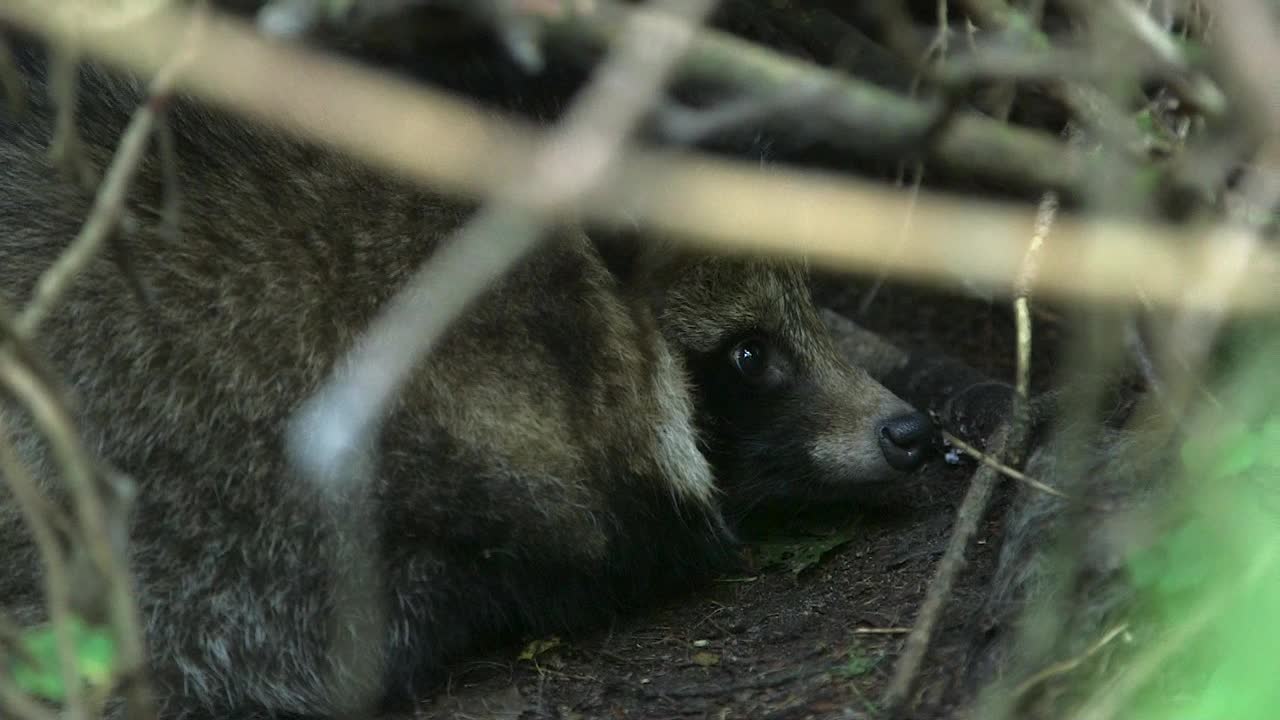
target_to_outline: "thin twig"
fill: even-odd
[[[1027,390],[1030,372],[1031,329],[1028,296],[1039,269],[1040,251],[1056,213],[1056,196],[1048,192],[1041,206],[1033,236],[1024,257],[1016,286],[1018,392],[1015,396],[1010,420],[997,429],[990,440],[991,460],[984,453],[978,456],[983,463],[974,476],[959,509],[947,548],[931,580],[914,627],[907,640],[884,696],[883,704],[894,714],[907,710],[918,674],[955,581],[964,565],[967,548],[977,533],[979,522],[986,512],[999,475],[1017,471],[1011,464],[1021,463],[1030,426]],[[1018,472],[1028,484],[1056,495],[1061,493]],[[1002,457],[1012,457],[1013,463],[1002,461]],[[967,446],[951,437],[962,449]]]
[[[10,347],[0,354],[0,381],[26,406],[40,431],[45,435],[71,492],[82,535],[78,539],[97,571],[106,583],[106,612],[120,648],[118,677],[125,679],[130,717],[141,719],[154,717],[154,704],[145,671],[146,663],[139,613],[122,550],[113,543],[99,485],[104,482],[80,442],[69,413],[33,371],[18,363]],[[30,304],[12,325],[13,341],[18,344],[31,337],[76,276],[90,263],[117,225],[131,181],[141,162],[161,103],[197,45],[201,14],[195,14],[196,21],[186,25],[181,39],[188,44],[162,68],[152,81],[150,99],[131,118],[81,233],[37,282]],[[63,599],[51,608],[60,645],[68,650]],[[84,716],[78,683],[66,689],[77,719]],[[58,556],[51,577],[65,577],[62,559]],[[75,133],[59,135],[66,142],[75,142]],[[64,673],[76,669],[73,655],[70,664],[64,664]],[[63,105],[68,102],[63,88]]]
[[[1052,678],[1071,672],[1099,652],[1128,629],[1128,623],[1122,623],[1107,632],[1082,653],[1072,658],[1054,663],[1033,675],[1022,683],[1013,691],[1012,695],[1015,699],[1024,695],[1037,685]]]
[[[840,129],[828,139],[871,152],[913,144],[937,124],[939,113],[946,112],[946,101],[920,102],[715,30],[701,30],[680,70],[681,78],[746,92],[774,95],[794,86],[821,86],[828,87],[826,101],[819,105],[826,119]],[[1062,146],[1045,133],[1012,127],[975,113],[957,112],[929,150],[942,165],[985,177],[999,178],[1032,186],[1079,190],[1084,179],[1082,156]],[[596,12],[565,18],[567,22],[548,16],[548,29],[570,41],[600,46],[610,41],[626,18],[645,11],[624,9],[623,4],[600,3]],[[537,5],[529,4],[531,16],[539,17]]]
[[[7,481],[10,490],[28,526],[42,562],[45,598],[56,646],[65,695],[65,708],[68,718],[87,720],[88,715],[78,675],[78,659],[70,632],[71,606],[71,588],[66,557],[52,525],[42,512],[44,504],[37,485],[9,439],[8,430],[0,415],[0,473]]]
[[[1237,594],[1255,588],[1256,584],[1271,573],[1280,557],[1280,543],[1273,541],[1258,549],[1246,571],[1235,581],[1212,588],[1192,607],[1180,614],[1179,622],[1145,648],[1104,688],[1073,716],[1079,720],[1110,720],[1117,717],[1131,698],[1156,675],[1170,657],[1184,648],[1227,609]]]
[[[909,634],[912,629],[908,627],[886,627],[882,628],[866,627],[862,627],[853,629],[854,634],[873,635],[890,635]]]
[[[921,666],[955,581],[964,566],[967,547],[974,536],[996,485],[998,474],[994,468],[983,464],[975,473],[959,509],[948,545],[934,572],[913,628],[908,636],[882,700],[883,706],[889,709],[892,715],[906,710]],[[998,457],[1006,446],[1006,439],[1017,439],[1008,434],[1014,430],[1009,426],[1002,426],[992,437],[991,446]]]
[[[1029,297],[1034,280],[1039,271],[1040,250],[1056,218],[1058,201],[1056,193],[1049,191],[1044,194],[1038,209],[1034,233],[1023,260],[1023,267],[1015,287],[1015,308],[1017,343],[1017,362],[1016,391],[1024,402],[1029,399],[1032,324],[1029,306]]]
[[[1071,499],[1070,496],[1055,488],[999,461],[990,455],[966,443],[952,434],[944,431],[943,436],[947,442],[979,462],[994,469],[1009,478],[1025,484],[1032,488],[1050,495],[1064,499]]]
[[[53,711],[39,704],[27,696],[2,673],[0,673],[0,707],[18,720],[60,720],[59,716]]]
[[[1276,49],[1280,36],[1275,30],[1274,13],[1265,4],[1248,0],[1222,0],[1215,47],[1238,88],[1246,92],[1238,103],[1248,114],[1249,124],[1261,132],[1264,139],[1255,162],[1241,184],[1240,202],[1227,213],[1242,232],[1224,238],[1206,237],[1202,244],[1207,258],[1184,293],[1186,302],[1175,321],[1165,356],[1179,359],[1181,381],[1169,387],[1174,407],[1182,407],[1199,385],[1195,378],[1219,331],[1232,295],[1238,292],[1244,276],[1265,248],[1260,237],[1265,220],[1249,215],[1255,207],[1260,217],[1266,219],[1280,202],[1280,179],[1268,170],[1280,163],[1280,91],[1274,81],[1274,62],[1280,61],[1280,53]]]
[[[1274,70],[1280,62],[1280,45],[1278,45],[1274,12],[1269,4],[1252,0],[1219,0],[1216,18],[1213,48],[1232,70],[1239,87],[1237,103],[1249,113],[1251,124],[1274,137],[1280,136],[1280,90],[1274,81]]]
[[[125,558],[117,557],[103,506],[95,464],[81,442],[73,421],[62,403],[31,369],[14,361],[10,349],[0,350],[0,383],[28,410],[37,428],[48,441],[54,459],[71,492],[76,518],[82,533],[79,538],[97,570],[108,584],[106,603],[107,614],[120,646],[119,664],[121,676],[126,678],[130,694],[131,717],[152,717],[150,687],[144,677],[145,661],[140,618]]]
[[[618,47],[528,166],[497,189],[487,206],[428,260],[366,331],[363,339],[326,385],[307,402],[292,423],[290,444],[294,460],[313,479],[333,481],[348,477],[399,387],[459,314],[486,288],[535,247],[542,237],[547,219],[571,205],[612,173],[640,119],[661,92],[668,76],[694,36],[694,29],[714,3],[661,0],[662,13],[635,15],[633,26],[621,36]]]
[[[37,281],[31,300],[18,318],[16,329],[22,338],[30,338],[83,269],[94,259],[117,226],[122,214],[127,194],[144,156],[161,108],[178,75],[192,56],[201,22],[194,22],[186,27],[185,36],[190,44],[152,80],[149,100],[134,113],[124,132],[119,145],[96,196],[90,213],[79,234],[57,260]]]
[[[96,181],[95,173],[82,148],[76,124],[76,103],[78,90],[79,50],[73,23],[67,23],[70,30],[70,37],[61,38],[50,46],[49,93],[56,111],[53,134],[49,148],[49,157],[53,163],[76,182],[87,188],[93,187]]]

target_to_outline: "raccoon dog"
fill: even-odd
[[[735,522],[764,507],[838,501],[861,483],[891,481],[921,464],[928,420],[838,355],[812,303],[802,266],[731,257],[701,257],[563,232],[482,297],[416,371],[380,432],[376,471],[363,515],[375,540],[372,563],[380,582],[340,599],[332,588],[344,572],[338,519],[353,509],[324,498],[294,473],[284,450],[285,425],[384,303],[469,213],[464,205],[371,171],[357,162],[181,98],[169,110],[182,203],[179,234],[164,232],[164,167],[153,147],[131,189],[117,248],[127,248],[130,274],[108,253],[95,260],[39,331],[38,346],[68,383],[78,424],[91,450],[138,481],[129,556],[164,714],[332,716],[351,690],[336,679],[358,674],[328,650],[357,624],[351,607],[376,606],[382,614],[366,692],[400,698],[430,684],[448,660],[514,636],[579,626],[662,592],[690,587],[729,558]],[[14,308],[28,301],[38,278],[76,236],[93,195],[64,179],[47,161],[52,122],[38,68],[31,68],[27,115],[0,114],[0,298]],[[78,125],[88,160],[101,172],[141,95],[137,83],[86,67],[81,74]],[[26,624],[42,621],[39,563],[11,497],[0,493],[0,603]],[[58,496],[58,472],[22,410],[6,404],[3,420],[48,493]]]

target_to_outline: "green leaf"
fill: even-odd
[[[720,656],[715,653],[702,651],[693,654],[691,659],[693,663],[703,667],[708,667],[718,665],[720,661]]]
[[[561,644],[561,639],[555,635],[546,638],[534,640],[528,643],[519,655],[517,660],[531,661],[549,651],[559,647]]]
[[[883,655],[875,656],[865,654],[856,649],[850,650],[847,661],[836,671],[845,677],[850,678],[867,674],[875,668],[883,659]]]
[[[780,566],[785,567],[797,576],[820,562],[832,551],[852,541],[857,535],[859,528],[856,524],[822,536],[789,537],[766,540],[755,545],[755,555],[762,569]]]
[[[1156,126],[1154,117],[1150,110],[1144,109],[1136,114],[1135,119],[1136,124],[1139,130],[1145,134],[1151,135],[1156,133]]]
[[[20,639],[25,656],[19,655],[12,658],[13,677],[18,686],[30,694],[55,701],[62,700],[66,692],[57,645],[56,635],[52,626],[47,625],[28,630]],[[105,686],[112,682],[117,654],[116,643],[109,629],[85,625],[79,618],[72,617],[66,626],[71,635],[75,656],[77,676],[92,686]]]

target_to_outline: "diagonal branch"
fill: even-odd
[[[816,262],[844,269],[885,269],[909,279],[949,282],[960,272],[982,288],[1012,288],[1025,247],[1020,239],[1034,223],[1034,212],[1026,208],[922,193],[918,202],[876,184],[815,172],[763,171],[751,164],[718,160],[702,153],[673,154],[630,150],[611,176],[571,210],[602,223],[640,223],[710,249],[812,255]],[[305,48],[267,41],[239,22],[215,15],[191,64],[179,81],[183,87],[253,117],[359,157],[376,166],[445,191],[472,194],[491,191],[516,168],[526,167],[538,136],[526,125],[498,120],[448,96]],[[1055,246],[1047,251],[1034,290],[1038,296],[1132,302],[1140,296],[1157,306],[1183,303],[1187,273],[1203,265],[1203,236],[1231,237],[1237,228],[1173,226],[1100,217],[1089,221],[1064,216],[1057,221]],[[121,29],[81,33],[86,50],[143,73],[154,73],[165,64],[191,15],[170,9]],[[1280,305],[1280,252],[1262,248],[1228,305],[1236,313]],[[0,17],[45,34],[62,32],[48,17],[45,6],[74,0],[0,3]],[[900,252],[886,258],[882,238],[898,236],[906,213],[914,213]],[[358,108],[352,112],[334,112],[334,108]],[[1104,247],[1106,262],[1096,261]]]
[[[661,12],[635,16],[617,42],[618,48],[523,171],[512,172],[510,179],[496,186],[487,206],[430,259],[373,323],[348,358],[340,363],[333,378],[302,408],[292,426],[290,443],[294,460],[312,479],[333,481],[351,476],[352,469],[400,386],[465,307],[539,243],[550,219],[564,212],[611,175],[641,117],[660,96],[667,77],[691,40],[696,26],[714,4],[708,0],[660,0]]]

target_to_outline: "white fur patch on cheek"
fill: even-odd
[[[663,346],[657,352],[658,366],[655,375],[655,391],[658,398],[661,420],[657,429],[657,460],[661,471],[671,484],[673,493],[680,497],[690,499],[702,504],[710,504],[715,489],[713,475],[709,464],[697,446],[692,404],[688,388],[683,379],[683,371],[676,363],[667,347]]]

